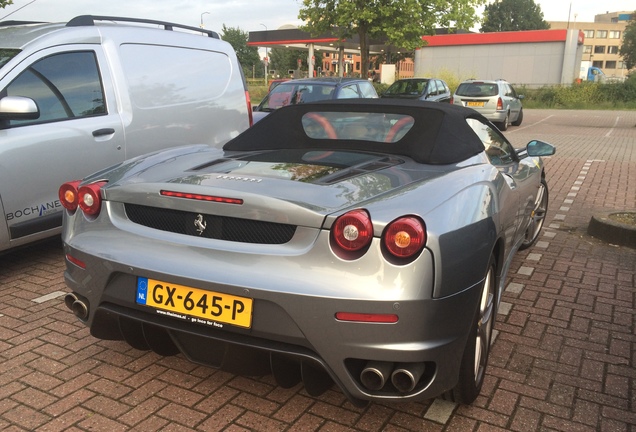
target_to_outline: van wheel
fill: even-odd
[[[443,398],[462,404],[471,404],[476,399],[480,392],[483,384],[492,340],[492,332],[495,320],[496,304],[496,271],[495,258],[491,256],[488,266],[483,286],[482,291],[462,358],[459,373],[459,380],[456,387],[444,394]]]
[[[508,129],[509,123],[509,113],[506,113],[506,115],[503,121],[497,125],[500,131],[505,131]]]
[[[514,126],[520,126],[523,120],[523,109],[520,109],[517,119],[517,120],[511,123]]]

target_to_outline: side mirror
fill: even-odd
[[[26,97],[14,96],[6,96],[0,100],[0,118],[8,120],[31,120],[38,119],[40,115],[36,102],[32,99]]]
[[[521,100],[525,98],[526,97],[522,94],[520,95],[518,95],[518,99]]]
[[[526,147],[526,151],[528,156],[535,157],[539,157],[555,155],[556,149],[553,145],[542,141],[537,140],[533,140],[528,143]]]

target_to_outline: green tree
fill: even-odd
[[[11,0],[0,0],[0,8],[5,8],[5,7],[13,4],[13,1]]]
[[[531,30],[538,30],[549,29],[550,25],[544,20],[540,6],[536,4],[533,0],[496,0],[495,2],[485,6],[483,23],[480,32],[487,32],[516,31]]]
[[[361,62],[362,77],[367,76],[369,64],[369,38],[383,39],[388,43],[408,52],[423,46],[422,35],[433,34],[436,26],[448,28],[452,26],[463,29],[470,28],[477,20],[474,7],[484,4],[486,0],[303,0],[298,17],[307,23],[303,29],[314,35],[331,32],[343,40],[357,34],[360,40]]]
[[[630,70],[636,66],[636,19],[633,18],[636,17],[636,11],[632,16],[632,20],[628,23],[624,31],[622,43],[619,50],[619,53],[622,57],[624,62],[627,69]]]
[[[298,59],[301,59],[302,66],[306,67],[307,61],[308,51],[282,48],[272,48],[269,52],[270,64],[272,70],[276,70],[280,77],[287,77],[287,72],[290,70],[294,70],[298,69]],[[316,58],[319,59],[318,51],[316,51]]]
[[[259,55],[257,47],[252,47],[247,45],[249,38],[249,33],[241,30],[240,28],[227,27],[223,23],[221,38],[232,45],[237,55],[237,57],[243,69],[245,76],[252,76],[252,71],[256,71],[256,76],[260,77],[264,77],[264,65]]]

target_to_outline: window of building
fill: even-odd
[[[592,66],[600,68],[603,68],[603,61],[600,61],[596,60],[598,61],[593,61]]]
[[[585,38],[594,38],[594,30],[583,30],[583,31]]]
[[[626,66],[623,61],[618,61],[617,66],[618,69],[622,69],[626,68]]]
[[[356,71],[360,71],[361,69],[361,64],[360,62],[356,62],[355,65],[355,69]]]
[[[594,46],[594,53],[597,54],[604,54],[605,52],[605,46]]]
[[[608,69],[616,69],[617,63],[616,61],[606,61],[605,64],[605,68]]]
[[[607,38],[607,36],[608,32],[605,30],[597,30],[596,35],[597,38]]]
[[[592,45],[584,45],[584,47],[583,52],[587,54],[591,53],[592,51]]]
[[[610,31],[609,32],[609,38],[614,39],[620,39],[621,32],[617,30],[612,30]]]
[[[617,46],[608,46],[607,53],[610,54],[618,54],[619,50],[619,47]]]

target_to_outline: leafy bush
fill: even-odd
[[[539,88],[526,88],[522,86],[517,88],[518,93],[525,96],[523,102],[525,108],[556,108],[579,109],[636,109],[636,75],[623,82],[607,83],[594,83],[585,81],[567,86],[546,86]]]

